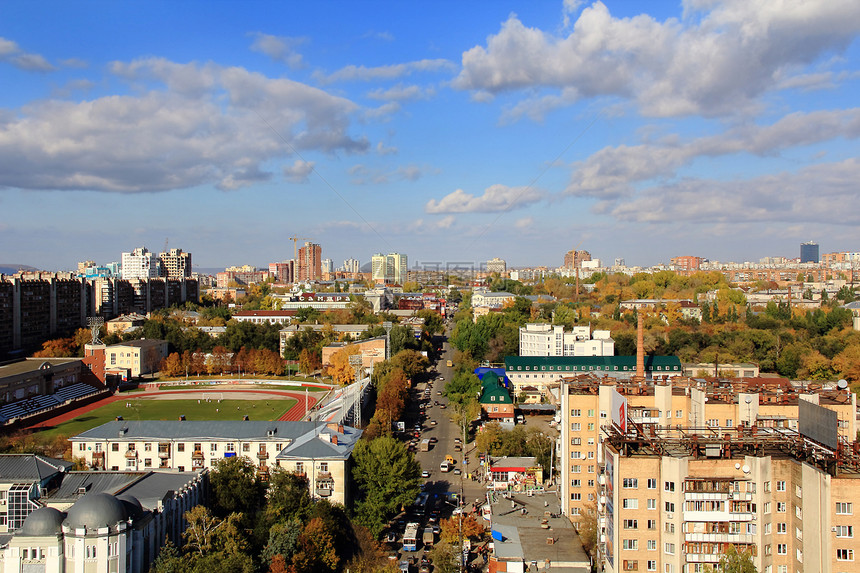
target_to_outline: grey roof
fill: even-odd
[[[536,457],[503,457],[501,458],[491,458],[491,467],[500,469],[514,467],[537,467]]]
[[[844,308],[853,310],[860,309],[860,301],[855,301],[842,305],[842,308]]]
[[[51,493],[48,498],[49,503],[65,501],[72,502],[82,497],[82,490],[88,494],[105,493],[116,495],[147,475],[147,472],[91,471],[79,471],[66,474],[57,490]]]
[[[168,469],[164,470],[138,471],[125,472],[121,471],[92,471],[70,472],[66,474],[60,487],[48,497],[42,500],[49,504],[61,504],[65,502],[74,502],[84,495],[78,492],[83,488],[89,494],[102,493],[114,495],[127,502],[131,500],[143,509],[155,510],[168,493],[181,491],[185,485],[197,478],[199,472],[181,472]],[[130,509],[126,502],[126,511]]]
[[[43,358],[31,359],[27,359],[0,367],[0,378],[19,375],[38,371],[43,364],[47,363],[54,367],[76,362],[80,362],[80,358]]]
[[[63,512],[51,507],[41,507],[28,515],[17,534],[27,536],[49,536],[58,534],[61,530],[61,526],[66,516]]]
[[[180,492],[190,482],[199,476],[199,472],[180,472],[176,470],[159,470],[148,473],[144,478],[134,482],[130,486],[123,490],[119,498],[123,499],[127,496],[133,496],[145,509],[156,510],[159,502],[163,500],[169,492]]]
[[[124,504],[114,496],[104,493],[86,494],[80,499],[68,510],[64,524],[74,529],[84,527],[91,529],[114,526],[119,522],[128,519],[128,513]]]
[[[326,427],[321,430],[320,434],[308,433],[292,443],[277,455],[277,459],[293,459],[336,458],[347,459],[363,431],[345,425],[343,433],[335,432]],[[336,435],[338,444],[331,443],[331,435]]]
[[[519,532],[516,526],[494,523],[491,529],[499,533],[503,536],[503,541],[494,540],[494,551],[495,555],[502,559],[523,558],[523,548],[519,538]]]
[[[24,480],[41,481],[59,472],[67,471],[73,467],[73,463],[58,459],[32,454],[1,454],[0,459],[0,481],[19,481]]]

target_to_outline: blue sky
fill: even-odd
[[[166,242],[190,252],[199,267],[260,264],[292,258],[292,235],[311,238],[338,267],[346,257],[368,262],[374,252],[403,252],[414,263],[479,262],[498,255],[512,266],[561,265],[564,252],[577,246],[608,262],[620,256],[630,265],[652,265],[687,253],[722,261],[798,255],[800,241],[816,240],[824,251],[860,250],[858,196],[860,5],[856,0],[687,0],[683,2],[495,1],[466,2],[4,2],[0,7],[0,261],[62,271],[86,259],[109,263],[139,245],[159,252]]]

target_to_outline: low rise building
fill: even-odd
[[[255,324],[278,324],[289,325],[297,314],[297,310],[243,310],[234,312],[231,319],[240,322],[249,322]]]
[[[126,470],[144,471],[151,468],[199,471],[213,467],[219,459],[241,455],[252,461],[262,476],[267,476],[273,466],[308,476],[311,496],[346,505],[351,501],[348,478],[352,451],[362,431],[351,427],[320,422],[252,421],[134,421],[116,420],[91,429],[71,438],[73,455],[84,459],[92,469],[113,471]]]
[[[372,368],[373,364],[386,360],[386,337],[376,337],[352,342],[341,342],[333,343],[322,348],[322,363],[324,367],[332,364],[332,357],[335,353],[348,348],[358,348],[359,353],[362,357],[362,366],[368,369]]]
[[[574,326],[570,332],[565,332],[563,326],[543,323],[529,323],[519,328],[519,356],[613,356],[615,351],[614,341],[611,337],[609,330],[596,330],[592,333],[590,326]]]
[[[146,374],[151,374],[158,371],[162,362],[168,356],[168,344],[165,340],[141,339],[104,347],[104,367],[106,372],[121,374],[127,380],[134,379]]]
[[[488,487],[496,491],[502,490],[507,491],[524,492],[543,489],[543,469],[537,462],[535,457],[506,457],[489,458],[484,466]]]

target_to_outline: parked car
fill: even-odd
[[[430,476],[430,472],[427,470],[423,470],[421,476],[422,474],[422,478],[429,478]]]

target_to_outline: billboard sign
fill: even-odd
[[[605,538],[605,556],[611,567],[614,568],[614,551],[615,519],[616,515],[614,511],[615,499],[614,500],[615,490],[614,486],[615,480],[614,472],[616,465],[616,456],[609,448],[605,448],[605,474],[606,518],[605,525],[606,529]]]
[[[621,432],[626,434],[627,430],[627,401],[626,397],[622,395],[615,389],[613,388],[611,398],[612,398],[611,413],[611,421]]]
[[[838,449],[838,416],[836,412],[800,398],[799,403],[798,430],[800,434],[833,450]]]

